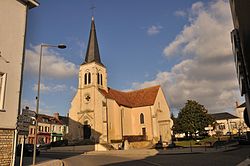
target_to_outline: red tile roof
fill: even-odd
[[[47,115],[43,114],[38,114],[38,122],[40,123],[55,124],[62,125],[63,123],[59,120],[52,116]]]
[[[107,98],[115,100],[117,103],[117,104],[132,108],[135,107],[140,107],[153,105],[155,101],[157,94],[159,90],[160,86],[158,85],[159,86],[155,86],[143,89],[132,91],[126,92],[122,92],[114,89],[108,88],[108,92],[104,91],[106,90],[99,89],[100,92]]]

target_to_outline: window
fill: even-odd
[[[142,112],[140,115],[140,124],[144,124],[144,116]]]
[[[34,133],[33,132],[33,128],[30,128],[30,134]]]
[[[220,123],[219,125],[219,129],[222,130],[226,129],[225,128],[225,124],[224,123]]]
[[[97,83],[99,86],[100,82],[100,75],[101,74],[97,73]]]
[[[91,73],[89,71],[88,76],[88,84],[92,83],[91,82]]]
[[[84,78],[84,83],[86,86],[87,82],[87,73],[85,73]]]
[[[237,129],[237,125],[236,122],[230,122],[231,128],[233,129]]]
[[[103,85],[103,80],[102,82],[103,78],[102,80],[102,74],[97,73],[97,84],[99,85]]]
[[[4,104],[5,92],[6,84],[7,74],[5,73],[1,73],[0,71],[0,110],[3,110],[4,108]]]
[[[102,82],[103,78],[102,80],[102,74],[99,75],[101,75],[100,80],[101,78],[101,85],[103,85],[103,80]]]
[[[146,128],[142,128],[142,135],[145,136],[146,136]]]
[[[90,84],[91,82],[91,74],[92,73],[88,72],[84,74],[84,85]]]

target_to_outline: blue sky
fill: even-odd
[[[234,67],[229,34],[232,28],[231,15],[228,2],[223,0],[213,1],[178,0],[174,1],[166,0],[104,0],[74,0],[70,1],[66,0],[55,1],[45,0],[40,0],[40,6],[29,11],[26,46],[26,54],[22,102],[23,106],[27,105],[34,109],[36,92],[39,47],[40,43],[55,44],[63,43],[67,45],[67,49],[61,50],[54,48],[44,49],[40,108],[42,113],[51,114],[56,111],[65,116],[68,111],[78,83],[78,70],[85,57],[92,13],[90,9],[93,3],[96,7],[94,13],[100,52],[102,61],[106,65],[108,73],[108,86],[116,89],[125,90],[142,88],[157,84],[161,84],[172,111],[176,113],[185,103],[187,99],[197,100],[208,108],[209,112],[233,111],[235,101],[240,100]]]

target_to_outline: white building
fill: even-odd
[[[248,128],[244,120],[244,111],[246,107],[246,103],[245,102],[240,105],[238,105],[237,101],[236,104],[236,114],[239,118],[239,130],[240,128],[241,132],[245,132],[250,131],[250,130],[249,126]]]
[[[14,146],[15,138],[17,134],[16,129],[17,116],[20,111],[20,101],[22,81],[22,75],[24,56],[25,40],[27,16],[27,11],[30,9],[39,5],[35,0],[0,0],[0,18],[1,22],[0,31],[0,165],[9,165],[13,164],[14,159],[13,154],[15,148]]]

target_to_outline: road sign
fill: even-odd
[[[32,118],[36,116],[36,113],[35,112],[28,109],[23,109],[22,112],[22,114],[18,116],[17,127],[19,135],[28,135],[29,133],[29,126],[32,122]]]
[[[22,115],[30,117],[35,117],[36,115],[37,114],[33,111],[27,109],[23,109],[22,111]]]
[[[18,122],[22,122],[31,123],[31,117],[26,116],[22,115],[19,115],[18,118]]]

